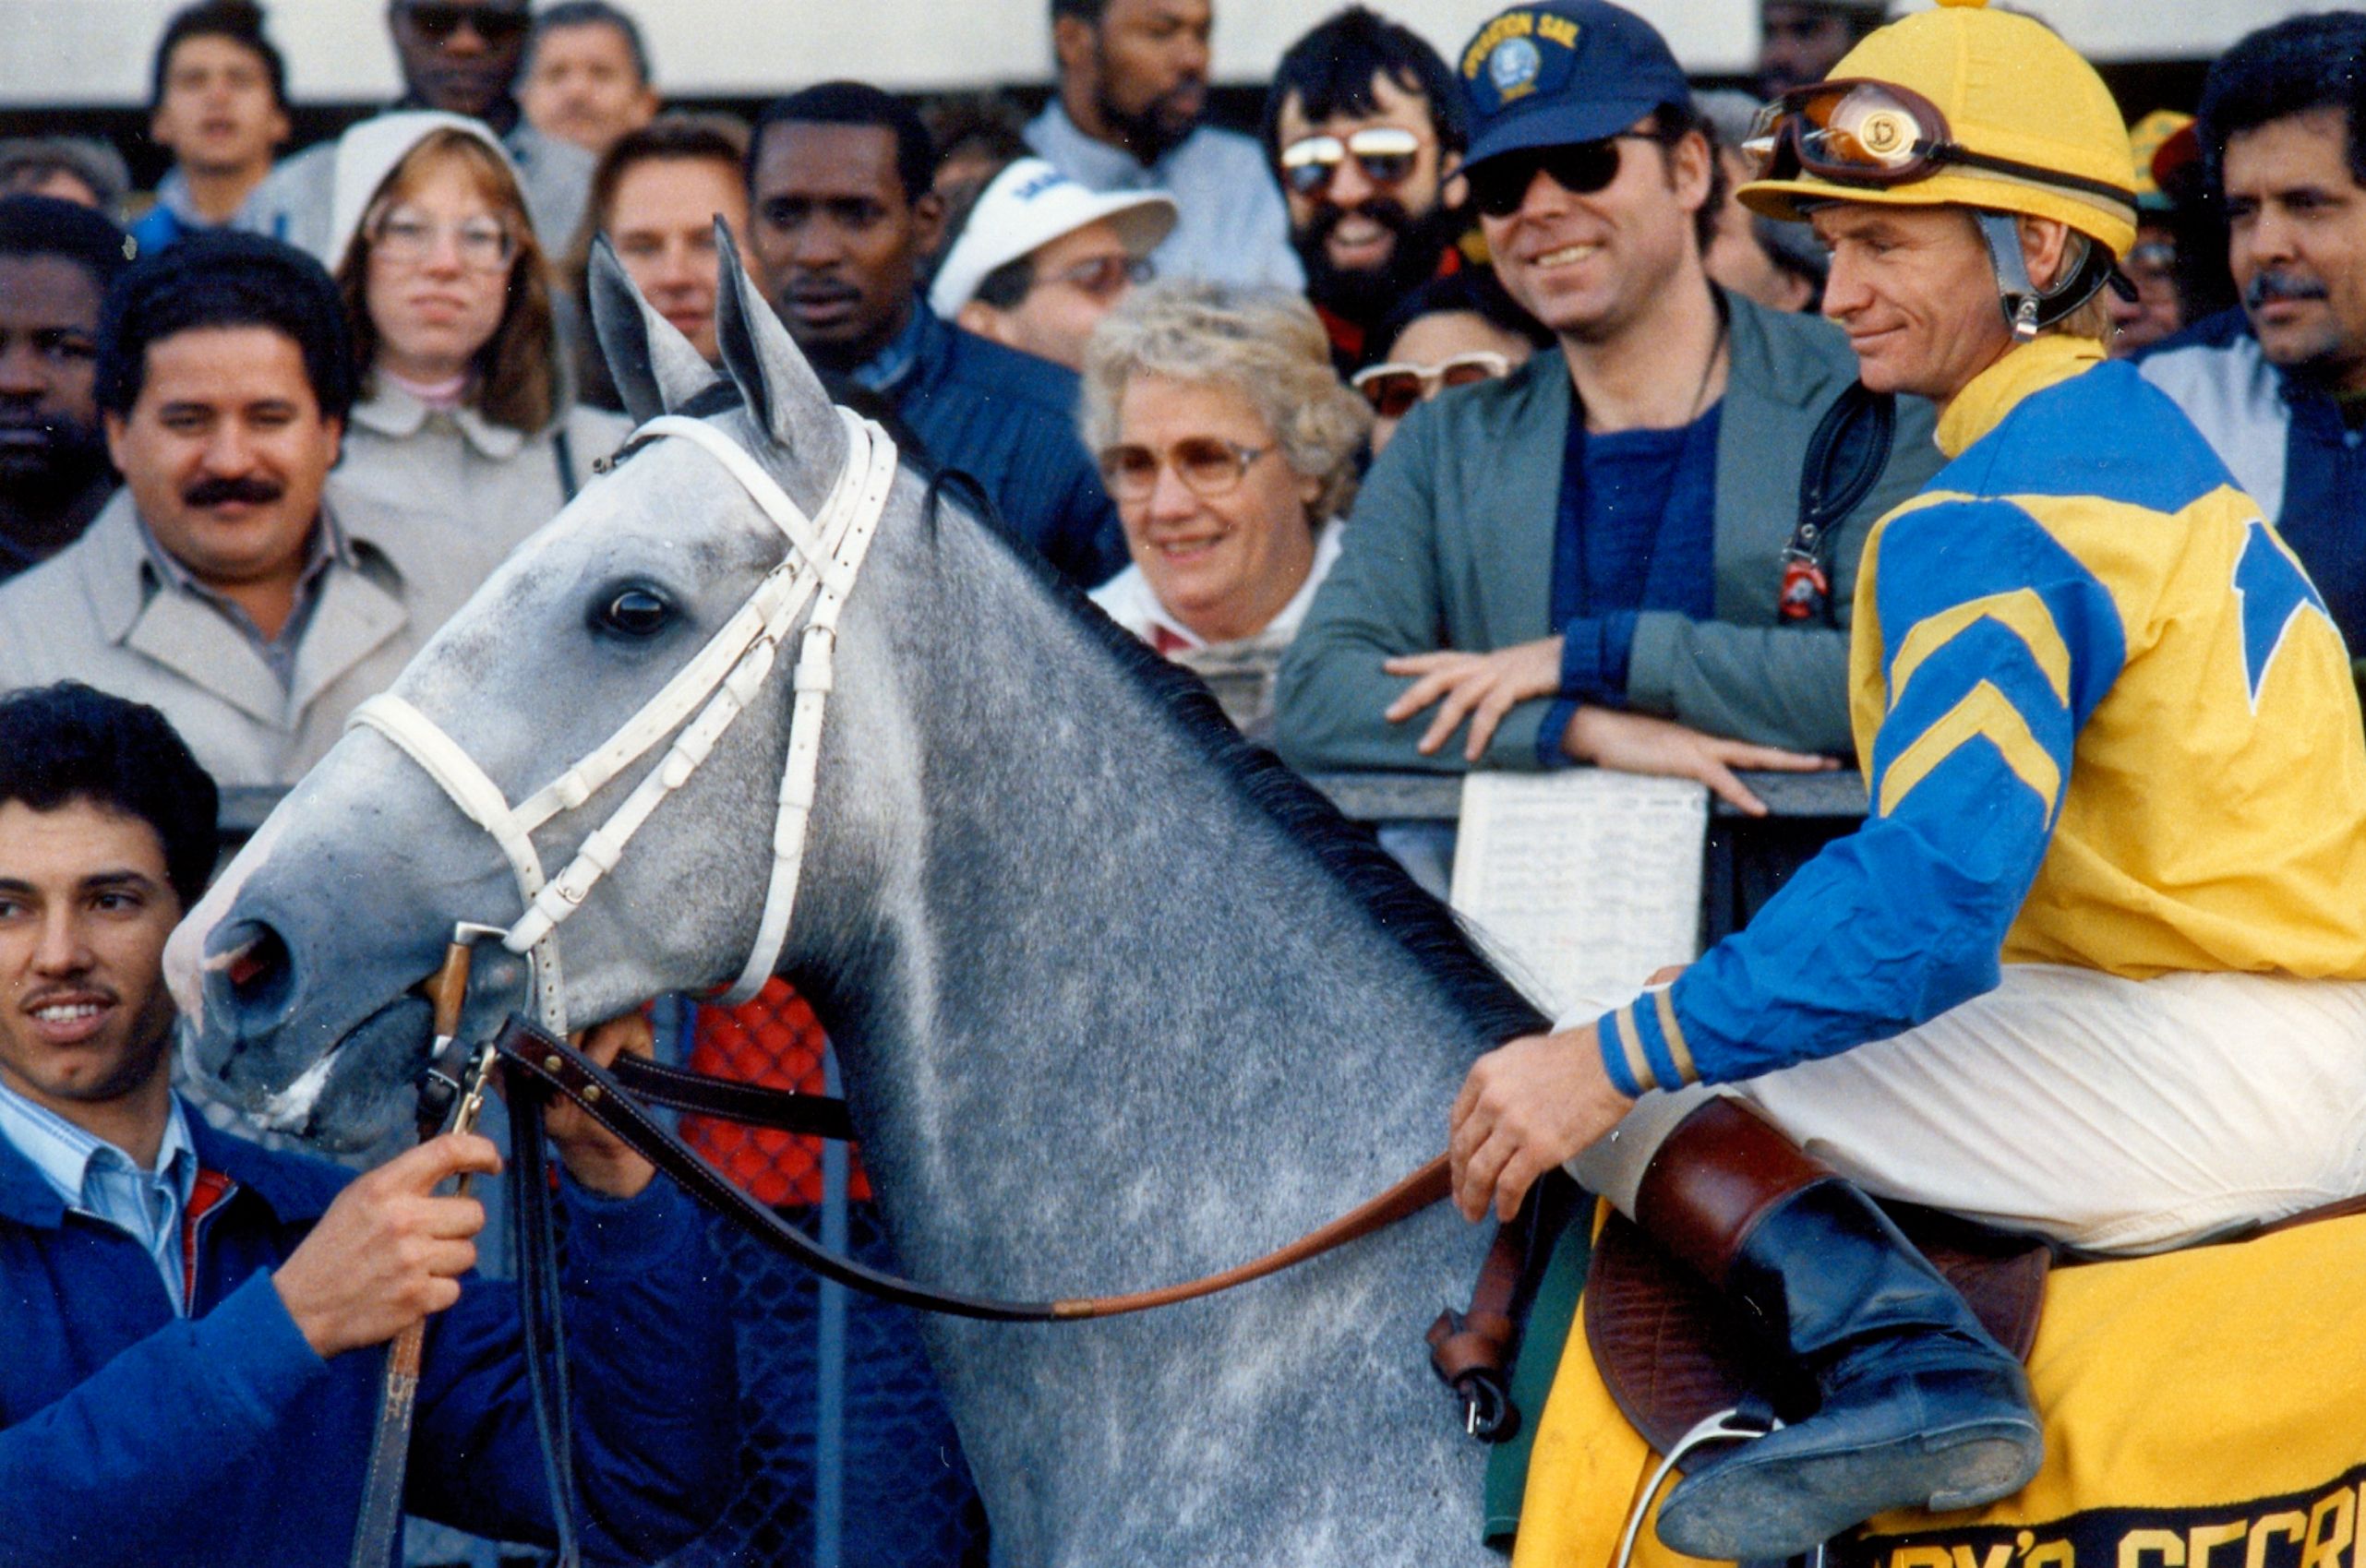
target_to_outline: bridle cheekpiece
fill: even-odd
[[[774,862],[759,927],[739,976],[720,999],[732,1004],[751,998],[774,972],[787,940],[801,873],[828,696],[833,687],[836,623],[883,517],[898,465],[895,444],[879,425],[840,408],[849,444],[847,461],[817,516],[809,518],[744,448],[705,421],[668,413],[640,425],[625,449],[669,437],[688,440],[719,462],[787,539],[787,551],[722,628],[610,737],[515,807],[475,760],[438,725],[404,699],[386,692],[361,703],[347,724],[374,729],[408,755],[501,850],[524,906],[501,945],[529,959],[537,1022],[554,1035],[568,1028],[557,929],[582,905],[661,803],[691,779],[737,717],[755,701],[799,615],[807,612],[793,677],[795,697],[773,839]],[[582,805],[671,734],[674,744],[556,877],[546,877],[532,836],[537,829]]]

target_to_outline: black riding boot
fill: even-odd
[[[1813,1416],[1734,1448],[1701,1466],[1667,1496],[1656,1526],[1662,1541],[1686,1555],[1712,1559],[1780,1559],[1800,1554],[1882,1512],[1909,1505],[1947,1511],[1982,1504],[2017,1492],[2037,1471],[2043,1441],[2021,1367],[1981,1326],[1959,1295],[1868,1198],[1734,1100],[1719,1098],[1689,1115],[1656,1154],[1637,1198],[1637,1221],[1765,1328],[1812,1379],[1820,1399]]]

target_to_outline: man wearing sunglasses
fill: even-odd
[[[390,0],[385,15],[406,90],[391,109],[434,109],[484,120],[500,138],[517,169],[530,218],[546,250],[561,248],[581,228],[595,160],[589,151],[539,130],[524,118],[512,90],[522,66],[533,18],[526,0]],[[332,235],[335,142],[331,139],[282,162],[256,193],[254,228],[325,257]]]
[[[1435,51],[1412,31],[1358,5],[1348,7],[1303,37],[1283,55],[1268,92],[1262,139],[1281,182],[1294,246],[1307,275],[1306,293],[1326,323],[1340,374],[1349,376],[1375,361],[1386,345],[1374,341],[1375,329],[1415,287],[1458,269],[1467,258],[1455,242],[1469,229],[1459,167],[1469,138],[1459,83]]]
[[[1086,341],[1099,320],[1156,271],[1147,257],[1175,226],[1175,204],[1161,192],[1094,194],[1038,158],[1022,158],[996,174],[971,204],[931,284],[928,303],[936,315],[980,337],[1074,370],[1081,370]]]
[[[1842,56],[1883,22],[1889,0],[1763,0],[1759,7],[1761,39],[1758,72],[1758,90],[1765,98],[1821,80]]]
[[[2044,1447],[2022,1369],[1865,1194],[1928,1205],[2093,1251],[2144,1254],[2226,1236],[2366,1189],[2366,762],[2344,643],[2300,565],[2192,426],[2132,365],[2105,362],[2102,288],[2136,232],[2130,147],[2117,105],[2095,70],[2035,19],[1955,0],[1872,33],[1823,84],[1780,98],[1756,138],[1765,170],[1739,197],[1769,218],[1810,221],[1832,255],[1824,310],[1847,328],[1868,387],[1933,399],[1948,467],[1877,526],[1863,551],[1852,697],[1872,808],[1864,827],[1798,870],[1774,902],[1666,987],[1573,1030],[1517,1041],[1478,1062],[1455,1109],[1452,1149],[1464,1211],[1510,1214],[1537,1173],[1565,1161],[1772,1333],[1819,1394],[1814,1413],[1699,1465],[1660,1510],[1661,1539],[1699,1558],[1784,1558],[1896,1506],[1962,1510],[2012,1496],[2037,1473]]]
[[[1765,309],[1711,286],[1701,263],[1717,203],[1718,171],[1680,66],[1647,21],[1603,0],[1506,10],[1479,32],[1459,62],[1473,132],[1464,173],[1500,282],[1559,342],[1507,377],[1445,392],[1405,419],[1359,495],[1339,564],[1318,596],[1279,674],[1279,741],[1284,757],[1309,770],[1544,768],[1583,763],[1697,778],[1746,810],[1763,810],[1735,769],[1818,769],[1848,750],[1846,631],[1856,553],[1867,526],[1934,469],[1927,406],[1902,403],[1896,439],[1815,562],[1786,563],[1811,437],[1856,375],[1844,336],[1825,322]],[[1803,614],[1785,614],[1785,575],[1813,574]]]

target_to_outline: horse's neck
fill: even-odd
[[[849,972],[801,974],[840,1038],[880,1189],[996,1287],[1072,1289],[1096,1281],[1036,1270],[1109,1262],[1100,1283],[1140,1282],[1144,1235],[1132,1237],[1131,1267],[1099,1258],[1091,1237],[1059,1245],[1040,1192],[1046,1180],[1143,1204],[1205,1201],[1204,1215],[1160,1215],[1154,1272],[1233,1260],[1243,1237],[1302,1228],[1402,1174],[1442,1144],[1447,1107],[1467,1061],[1485,1041],[1427,969],[1123,667],[999,546],[949,531],[931,601],[895,633],[905,738],[849,737],[847,749],[917,766],[919,822],[881,846],[862,876],[877,938]],[[851,765],[866,796],[909,786]]]
[[[848,721],[830,744],[824,777],[834,838],[793,972],[837,1038],[878,1198],[904,1265],[919,1278],[1029,1299],[1137,1287],[1200,1275],[1305,1233],[1435,1154],[1453,1091],[1487,1032],[1435,976],[1062,605],[991,541],[949,523],[933,570],[902,558],[863,591],[899,595],[851,640],[865,668],[840,672]],[[1172,1311],[1039,1331],[930,1319],[924,1328],[1002,1541],[1015,1562],[1436,1565],[1480,1561],[1473,1454],[1445,1418],[1417,1344],[1436,1302],[1468,1288],[1479,1234],[1435,1211],[1279,1278]]]

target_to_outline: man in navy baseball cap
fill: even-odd
[[[1599,0],[1561,0],[1558,4],[1520,6],[1503,12],[1481,30],[1464,50],[1459,66],[1468,92],[1473,136],[1466,162],[1473,164],[1501,154],[1530,149],[1603,140],[1622,133],[1666,104],[1691,105],[1688,81],[1661,35],[1639,16]]]
[[[1765,810],[1735,769],[1818,769],[1849,748],[1846,634],[1856,555],[1870,523],[1937,467],[1928,405],[1902,406],[1887,467],[1809,561],[1786,559],[1810,437],[1856,373],[1844,335],[1825,321],[1766,310],[1712,286],[1701,262],[1719,210],[1722,171],[1680,66],[1650,23],[1603,0],[1557,0],[1503,10],[1451,59],[1469,106],[1471,199],[1503,286],[1559,341],[1509,377],[1443,393],[1410,415],[1363,485],[1337,569],[1313,604],[1279,673],[1278,741],[1285,760],[1303,769],[1555,768],[1581,764],[1695,778],[1747,812]]]

